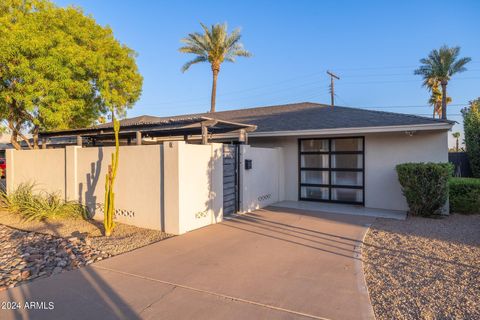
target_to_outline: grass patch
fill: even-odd
[[[86,208],[82,205],[75,201],[66,201],[56,193],[48,192],[44,190],[39,191],[35,190],[35,185],[30,183],[31,184],[20,184],[14,191],[7,194],[3,192],[1,194],[2,206],[12,213],[20,214],[24,220],[30,221],[34,220],[41,221],[48,219],[82,218],[86,218],[88,217]]]

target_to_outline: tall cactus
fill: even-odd
[[[114,126],[115,144],[115,153],[112,153],[111,163],[108,167],[108,171],[106,175],[105,190],[104,215],[104,220],[105,236],[110,236],[115,226],[114,219],[114,215],[115,211],[114,206],[114,196],[115,196],[113,188],[118,166],[119,150],[119,137],[120,123],[112,112],[112,118]]]

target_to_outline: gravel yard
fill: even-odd
[[[20,231],[0,224],[0,291],[9,288],[16,286],[23,282],[45,277],[68,270],[80,267],[109,257],[110,254],[96,249],[75,237],[71,237],[68,239],[32,232]]]
[[[160,231],[145,229],[118,223],[111,237],[103,237],[103,223],[96,221],[79,219],[35,221],[24,221],[17,215],[4,211],[0,211],[0,290],[19,285],[23,282],[76,268],[162,240],[170,236]]]
[[[77,237],[81,239],[85,239],[95,248],[113,255],[123,253],[164,239],[170,236],[160,231],[153,230],[117,223],[114,231],[111,237],[103,237],[103,221],[76,219],[55,220],[37,221],[24,221],[19,215],[10,213],[4,210],[0,212],[0,224],[26,231],[32,231],[64,238]]]
[[[405,221],[378,219],[370,229],[365,239],[363,247],[364,271],[372,304],[377,319],[480,319],[480,215],[460,215],[456,214],[440,219],[410,217]]]

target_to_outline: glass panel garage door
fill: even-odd
[[[303,200],[358,204],[364,204],[364,137],[341,137],[343,138],[299,139],[299,199]]]

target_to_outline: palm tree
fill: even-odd
[[[451,134],[453,135],[452,136],[456,139],[456,152],[459,152],[459,139],[461,134],[459,133],[461,132],[455,132]]]
[[[431,51],[427,58],[420,59],[421,66],[413,72],[414,74],[423,76],[424,80],[424,83],[430,79],[435,79],[440,82],[442,89],[442,119],[447,119],[447,86],[450,79],[454,74],[466,71],[465,65],[472,60],[468,57],[459,58],[460,47],[454,47],[450,48],[445,45],[440,48],[441,49]]]
[[[433,108],[433,117],[434,119],[437,114],[439,118],[441,117],[442,103],[442,93],[440,89],[439,88],[440,84],[438,80],[435,78],[431,78],[425,80],[423,85],[431,92],[431,97],[430,95],[429,103]],[[452,102],[452,98],[451,97],[447,97],[447,105]]]
[[[204,33],[190,33],[186,38],[180,39],[185,45],[178,50],[183,53],[189,53],[197,55],[194,59],[186,63],[182,68],[182,72],[187,71],[191,65],[202,62],[210,62],[213,75],[211,99],[211,108],[210,112],[215,112],[216,90],[217,80],[221,65],[224,61],[235,62],[236,56],[249,57],[252,55],[243,48],[243,44],[239,42],[241,38],[240,29],[235,29],[232,33],[228,34],[227,28],[227,24],[218,24],[212,25],[210,29],[201,23]]]

